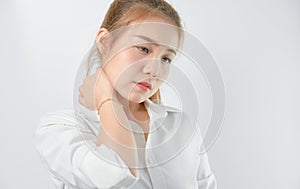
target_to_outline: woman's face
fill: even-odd
[[[178,35],[179,37],[178,29],[172,25],[170,21],[166,19],[158,17],[132,23],[129,27],[119,30],[117,35],[109,45],[106,45],[102,51],[102,56],[106,73],[115,90],[124,98],[130,101],[137,103],[143,102],[154,94],[159,88],[166,78],[168,74],[170,66],[176,55],[176,51],[179,41]]]

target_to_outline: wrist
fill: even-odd
[[[99,113],[100,111],[100,110],[103,106],[105,104],[109,102],[111,103],[115,103],[119,105],[123,108],[123,105],[116,99],[118,98],[107,98],[103,100],[102,100],[98,106],[97,109]]]

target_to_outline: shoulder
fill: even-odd
[[[42,115],[39,120],[39,125],[44,125],[61,123],[65,124],[74,125],[77,123],[77,119],[73,110],[74,109],[65,109],[63,110],[59,110],[55,111],[47,112]]]
[[[70,129],[76,127],[77,129],[90,130],[96,131],[99,127],[99,123],[93,122],[85,117],[84,115],[80,113],[76,113],[73,109],[63,109],[65,110],[60,110],[48,112],[43,114],[40,118],[38,124],[38,128],[51,126],[54,127],[69,126]]]

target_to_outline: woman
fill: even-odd
[[[95,53],[100,65],[94,73],[87,76],[79,87],[79,103],[86,108],[97,112],[99,121],[92,120],[85,116],[72,111],[61,111],[47,114],[41,119],[36,134],[36,144],[41,157],[49,169],[52,179],[58,188],[132,188],[136,189],[149,188],[172,188],[185,189],[194,188],[209,189],[216,188],[216,181],[210,169],[206,154],[199,154],[200,145],[199,141],[200,135],[195,125],[185,113],[160,103],[159,88],[168,74],[171,62],[175,57],[182,43],[183,35],[180,18],[172,6],[163,0],[115,0],[111,5],[97,34],[96,41],[87,58],[88,68],[86,72],[90,74]]]

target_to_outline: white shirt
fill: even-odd
[[[100,121],[92,121],[81,115],[75,116],[74,110],[64,110],[45,114],[40,120],[35,136],[36,142],[36,146],[42,160],[47,167],[55,184],[57,189],[117,189],[121,188],[140,189],[216,189],[217,187],[214,175],[211,171],[206,153],[200,154],[201,135],[197,125],[190,120],[187,115],[175,108],[163,105],[158,105],[147,99],[145,103],[150,119],[148,140],[146,142],[144,136],[142,129],[133,121],[129,121],[133,130],[139,132],[133,132],[139,150],[138,151],[139,168],[137,168],[137,176],[132,175],[125,163],[117,153],[105,145],[96,146],[95,142],[97,137],[100,126]]]

